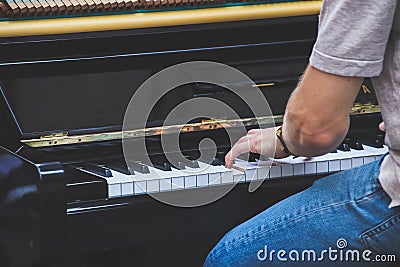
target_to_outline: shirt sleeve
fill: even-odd
[[[344,76],[361,77],[374,77],[379,75],[382,71],[384,58],[386,47],[391,31],[395,12],[398,0],[384,0],[380,1],[372,0],[324,0],[319,19],[319,23],[318,36],[310,58],[310,65],[319,70],[333,74]]]

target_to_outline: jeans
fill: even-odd
[[[318,180],[309,188],[274,205],[228,232],[210,252],[205,262],[204,266],[333,266],[393,266],[394,262],[400,263],[400,207],[388,208],[390,198],[381,187],[378,178],[382,159],[356,168],[334,174]],[[383,260],[390,261],[384,264]]]

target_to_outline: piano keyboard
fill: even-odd
[[[212,165],[200,162],[195,166],[179,169],[172,167],[167,171],[153,166],[139,163],[134,163],[137,165],[134,170],[131,170],[132,175],[128,175],[126,171],[110,166],[88,166],[78,167],[79,170],[103,179],[107,182],[108,190],[108,198],[116,198],[144,194],[206,187],[243,182],[249,182],[253,180],[268,179],[276,179],[308,175],[325,174],[329,174],[359,166],[369,163],[377,159],[382,155],[388,152],[387,146],[379,148],[363,145],[362,148],[354,149],[350,148],[336,151],[322,156],[315,157],[308,159],[303,157],[293,158],[292,156],[282,159],[273,159],[272,162],[265,162],[261,161],[249,162],[239,159],[235,160],[235,164],[236,168],[228,169],[223,166],[221,161],[219,165]]]

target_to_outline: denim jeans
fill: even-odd
[[[309,188],[274,205],[228,232],[210,252],[205,262],[204,266],[320,266],[393,266],[394,257],[398,265],[400,261],[400,207],[388,208],[391,199],[383,190],[378,181],[381,160],[352,169],[334,174],[318,180]],[[385,264],[382,260],[391,261]]]

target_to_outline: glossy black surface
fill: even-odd
[[[204,60],[225,63],[242,71],[256,82],[265,83],[274,82],[276,86],[262,90],[267,97],[274,113],[281,114],[284,110],[281,104],[289,95],[306,65],[316,32],[316,16],[279,19],[188,26],[154,29],[125,31],[118,34],[105,32],[85,38],[80,35],[68,35],[60,37],[36,37],[31,40],[21,38],[0,40],[0,84],[6,106],[1,114],[0,131],[26,138],[36,137],[54,132],[84,133],[101,132],[121,129],[122,121],[128,102],[135,91],[150,76],[166,67],[183,62]],[[151,113],[147,124],[153,126],[160,125],[170,110],[183,101],[205,95],[223,101],[235,109],[243,117],[251,117],[252,113],[235,95],[225,89],[214,86],[207,88],[199,83],[178,88],[164,97]]]

